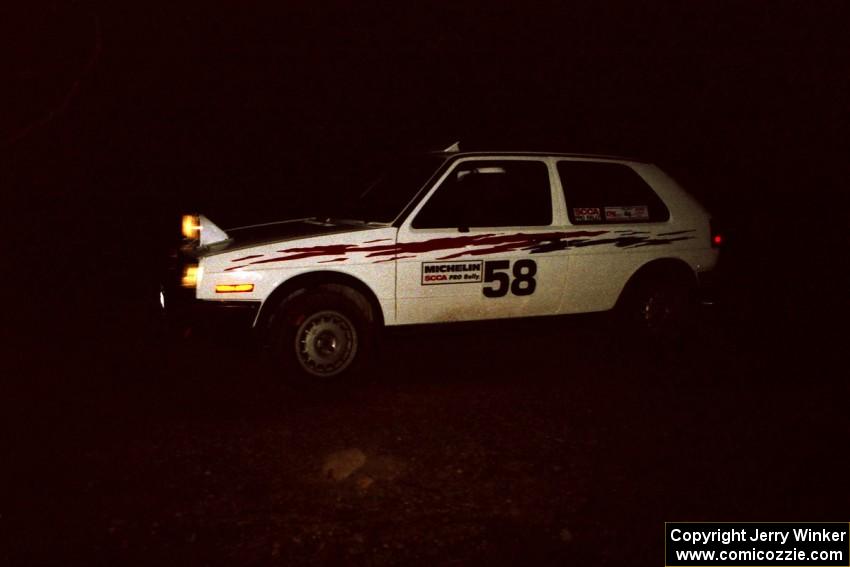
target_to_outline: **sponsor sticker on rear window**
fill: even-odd
[[[596,207],[573,207],[573,216],[576,222],[584,222],[601,221],[602,219],[600,208]]]
[[[644,205],[638,206],[605,207],[605,219],[610,222],[634,220],[643,221],[649,219],[649,211],[648,206]]]

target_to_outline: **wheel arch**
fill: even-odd
[[[256,317],[254,325],[255,329],[263,330],[267,328],[276,309],[284,299],[301,290],[308,291],[323,285],[330,286],[339,286],[339,291],[344,294],[346,289],[356,291],[349,297],[356,302],[364,300],[371,306],[372,323],[379,326],[384,326],[384,316],[382,307],[375,294],[369,286],[358,278],[349,274],[328,270],[300,274],[281,283],[263,302]]]
[[[632,273],[622,290],[614,307],[621,307],[628,299],[632,290],[645,282],[655,279],[670,281],[679,281],[685,284],[691,293],[695,293],[698,285],[697,273],[685,260],[671,257],[654,259],[642,265]]]

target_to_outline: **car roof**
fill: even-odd
[[[529,151],[512,151],[498,150],[494,151],[474,150],[476,151],[432,152],[435,155],[444,156],[448,158],[473,157],[512,156],[545,157],[580,158],[598,160],[621,161],[644,163],[649,163],[649,161],[641,158],[613,155],[585,153],[561,152]]]

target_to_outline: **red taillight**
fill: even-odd
[[[725,238],[722,234],[718,229],[713,221],[710,222],[711,246],[717,248],[721,247],[725,243]]]

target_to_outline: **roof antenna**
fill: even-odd
[[[460,152],[460,150],[459,141],[457,141],[451,145],[443,150],[442,153],[455,153]]]

